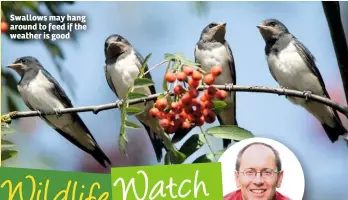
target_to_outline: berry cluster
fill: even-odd
[[[157,100],[153,108],[150,109],[149,113],[151,117],[159,119],[161,125],[167,133],[175,133],[179,128],[184,129],[188,129],[192,126],[201,126],[205,123],[213,123],[216,119],[216,114],[212,111],[214,98],[220,100],[224,100],[227,96],[227,92],[223,90],[219,90],[212,86],[216,77],[222,73],[222,68],[217,66],[211,68],[209,73],[204,74],[190,66],[184,66],[181,70],[175,73],[167,72],[165,76],[166,81],[175,85],[173,91],[174,95],[174,99],[169,99],[171,102],[169,106],[167,98],[161,98]],[[204,85],[209,85],[208,89],[203,90],[201,97],[197,89],[201,82]],[[186,88],[183,83],[188,83],[189,88]],[[175,84],[179,82],[183,84]]]

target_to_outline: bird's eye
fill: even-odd
[[[209,23],[209,28],[212,28],[216,25],[212,23],[210,25]]]
[[[275,22],[271,22],[270,24],[271,26],[275,26],[277,24]]]
[[[122,40],[119,36],[117,39],[118,43],[119,42]]]

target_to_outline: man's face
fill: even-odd
[[[241,188],[242,195],[244,200],[272,200],[274,196],[276,188],[280,187],[283,175],[283,172],[278,174],[274,173],[264,173],[265,177],[261,177],[261,175],[259,172],[255,177],[254,173],[249,173],[245,174],[236,172],[235,175],[235,179],[237,186]],[[264,171],[273,172],[277,171],[275,159],[275,155],[271,149],[265,146],[261,145],[252,145],[244,152],[241,158],[239,172],[246,172],[244,171],[254,172],[252,171],[260,172]]]

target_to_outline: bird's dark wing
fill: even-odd
[[[139,71],[140,69],[144,63],[145,61],[144,59],[138,51],[134,49],[134,51],[138,59],[140,60],[141,66],[139,66]],[[149,87],[149,88],[152,94],[156,94],[156,91],[154,85],[150,86]],[[145,78],[152,80],[151,74],[149,73],[148,72],[145,76]],[[148,66],[147,63],[144,71],[144,72],[148,71]]]
[[[236,75],[235,66],[234,59],[231,48],[230,47],[230,46],[226,40],[224,46],[225,46],[228,52],[229,57],[230,55],[229,64],[231,76],[233,80],[233,83],[235,86],[236,82]]]
[[[326,97],[330,99],[330,97],[326,89],[325,84],[319,70],[316,65],[315,62],[315,58],[307,48],[299,41],[294,36],[294,44],[300,55],[312,72],[315,74],[319,81],[323,91]],[[338,119],[340,119],[338,114],[336,110],[334,109],[333,109],[335,117]]]
[[[110,88],[115,94],[118,98],[119,97],[117,93],[116,89],[115,89],[111,79],[111,77],[108,73],[107,69],[107,65],[105,62],[104,66],[104,70],[106,79],[108,84]]]

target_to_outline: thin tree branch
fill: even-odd
[[[299,91],[280,88],[276,88],[261,86],[249,86],[227,85],[213,85],[215,88],[228,91],[245,92],[268,93],[282,95],[297,97],[302,98],[306,98],[329,106],[337,110],[343,114],[348,118],[348,107],[339,104],[327,98],[320,96],[312,94],[313,95],[306,95],[305,92]],[[63,109],[59,111],[59,114],[82,112],[92,112],[96,114],[101,111],[106,110],[117,108],[124,102],[121,100],[119,100],[114,103],[92,106],[88,106],[69,108]],[[51,112],[43,113],[39,111],[25,111],[23,112],[10,112],[9,114],[11,119],[16,119],[20,118],[36,116],[45,115],[57,115],[57,112]],[[128,101],[130,106],[131,105],[148,101],[154,100],[163,93],[157,93],[143,98],[133,99]],[[205,86],[198,89],[201,91],[208,88],[208,86]],[[168,94],[168,92],[164,92],[164,95]],[[170,95],[174,95],[173,93],[169,93]]]
[[[339,68],[341,75],[342,80],[346,98],[347,102],[348,100],[348,48],[347,41],[345,36],[344,29],[342,24],[340,8],[339,2],[334,2],[324,1],[322,3],[325,14],[328,24],[330,31],[331,36],[336,55]]]

